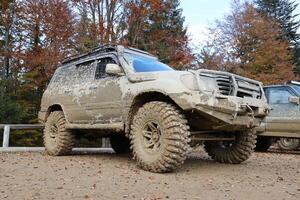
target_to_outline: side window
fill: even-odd
[[[268,91],[268,95],[269,103],[272,104],[288,104],[289,102],[289,97],[293,95],[288,89],[283,87],[278,87],[280,88],[269,88]]]
[[[56,70],[54,75],[50,82],[49,87],[60,87],[62,85],[67,85],[72,81],[75,74],[75,66],[70,66],[64,67],[65,66],[61,67]]]
[[[86,62],[76,65],[76,70],[75,81],[76,83],[80,83],[94,79],[93,78],[94,68],[93,66],[95,62],[96,61],[89,61],[87,62]]]
[[[110,57],[106,57],[108,58],[103,58],[99,60],[98,60],[97,64],[95,77],[96,79],[100,79],[104,78],[108,76],[105,72],[106,64],[110,63],[112,64],[116,64],[116,62]]]

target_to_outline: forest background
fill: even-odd
[[[295,13],[298,6],[297,1],[287,0],[262,0],[246,1],[232,0],[231,11],[221,19],[217,20],[209,28],[208,38],[196,47],[191,44],[181,6],[180,0],[16,0],[0,0],[0,123],[37,123],[37,114],[39,109],[41,97],[55,70],[59,65],[61,61],[70,56],[85,53],[102,44],[120,44],[141,49],[158,56],[161,61],[179,70],[206,68],[228,71],[259,80],[266,84],[272,84],[283,83],[289,80],[297,80],[300,72],[300,22],[298,18],[299,13]],[[39,131],[15,131],[11,140],[12,145],[33,146],[41,144],[41,135]]]

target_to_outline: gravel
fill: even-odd
[[[202,149],[199,148],[193,152],[181,168],[172,173],[158,174],[147,172],[139,169],[129,155],[119,155],[111,153],[98,153],[78,154],[69,156],[51,157],[40,152],[0,153],[0,199],[9,199],[13,200],[26,199],[94,199],[136,199],[140,200],[183,199],[193,200],[202,199],[208,200],[213,199],[273,199],[300,199],[300,151],[293,154],[273,153],[256,153],[247,161],[238,165],[219,164],[211,160]]]

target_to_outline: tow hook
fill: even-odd
[[[242,105],[242,107],[246,107],[246,110],[251,112],[248,113],[249,119],[249,120],[247,124],[247,128],[252,128],[254,123],[254,117],[255,119],[254,114],[254,112],[252,108],[247,104],[243,104],[245,105]]]

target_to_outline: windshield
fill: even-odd
[[[297,92],[299,95],[300,93],[300,85],[293,85],[295,84],[291,85]]]
[[[174,71],[174,69],[165,64],[162,63],[152,58],[135,54],[126,54],[126,58],[130,63],[131,61],[135,72],[147,72],[164,71]]]

